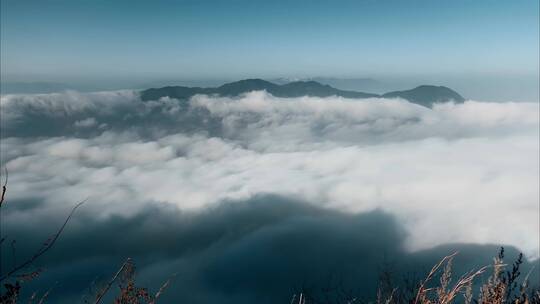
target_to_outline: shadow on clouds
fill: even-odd
[[[405,232],[393,217],[379,210],[358,214],[344,213],[321,208],[302,201],[275,195],[259,195],[244,202],[227,201],[199,212],[182,212],[171,204],[149,204],[132,217],[113,215],[103,218],[92,217],[82,209],[72,221],[55,247],[34,266],[45,269],[40,278],[29,283],[25,288],[26,292],[43,291],[55,286],[49,298],[52,303],[79,303],[86,296],[91,298],[95,288],[107,281],[127,257],[133,258],[137,266],[139,284],[155,291],[171,274],[177,274],[171,286],[162,297],[162,303],[172,303],[180,300],[187,303],[288,303],[294,293],[305,290],[316,293],[339,281],[339,286],[367,299],[375,298],[380,272],[389,268],[397,279],[405,276],[421,279],[430,268],[444,256],[459,250],[455,263],[455,275],[490,264],[498,249],[497,245],[479,245],[451,244],[411,253],[404,249]],[[8,269],[12,260],[27,257],[53,232],[59,223],[57,214],[21,225],[7,220],[2,233],[9,239],[16,239],[16,255],[12,256],[5,246],[3,254],[3,269]],[[16,213],[36,214],[43,205],[37,201],[10,201],[3,211],[3,217],[8,218]],[[508,259],[517,257],[518,252],[513,248],[506,248]],[[538,283],[538,272],[532,272],[530,282]],[[524,273],[532,266],[532,262],[525,262]]]

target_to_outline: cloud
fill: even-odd
[[[9,100],[2,108],[12,115],[25,117],[30,109],[40,108],[43,117],[58,116],[59,107],[67,117],[77,116],[79,121],[101,121],[104,116],[118,116],[115,106],[130,104],[130,115],[145,118],[148,113],[183,122],[190,115],[218,123],[214,137],[201,121],[196,121],[197,126],[163,127],[163,132],[142,136],[138,123],[144,126],[150,121],[134,121],[84,137],[69,135],[40,138],[13,137],[4,140],[4,159],[13,174],[13,196],[23,198],[41,197],[52,205],[63,205],[77,198],[92,197],[99,214],[133,212],[133,206],[142,206],[148,201],[172,203],[186,210],[198,210],[228,199],[246,199],[261,193],[273,193],[303,199],[316,205],[351,212],[364,212],[379,208],[397,216],[405,225],[410,235],[407,244],[412,251],[450,242],[505,243],[520,247],[530,256],[538,256],[538,204],[538,103],[491,103],[468,101],[463,104],[439,104],[432,110],[400,100],[325,98],[276,98],[263,92],[253,92],[238,98],[219,98],[197,95],[183,111],[174,106],[174,100],[162,100],[149,105],[138,102],[136,95],[124,92],[87,94],[72,93],[16,97],[22,104]],[[78,117],[87,109],[95,109],[90,118]]]
[[[164,295],[163,302],[173,302],[179,299],[192,303],[252,303],[256,300],[266,303],[289,301],[293,294],[305,289],[314,294],[321,294],[326,287],[339,287],[353,291],[358,296],[372,299],[376,293],[379,273],[386,267],[391,267],[397,281],[403,275],[414,273],[419,276],[449,252],[460,250],[453,270],[459,274],[489,263],[498,250],[496,245],[487,246],[456,244],[413,253],[404,250],[404,231],[394,217],[380,211],[358,214],[343,213],[314,206],[305,202],[284,197],[269,195],[257,195],[245,201],[228,201],[195,214],[186,213],[169,204],[148,203],[133,216],[116,215],[103,219],[98,219],[85,212],[86,205],[73,220],[57,244],[36,266],[46,265],[46,271],[32,285],[26,286],[26,290],[41,290],[57,284],[50,300],[59,303],[79,301],[93,282],[106,282],[128,255],[137,262],[140,283],[155,290],[174,272],[179,274]],[[53,229],[51,223],[28,223],[23,227],[10,220],[4,227],[15,238],[22,240],[17,243],[18,259],[28,256]],[[13,201],[8,210],[10,217],[16,213],[32,213],[38,208],[33,202]],[[507,258],[512,259],[518,255],[514,248],[506,248]],[[523,272],[528,271],[533,263],[525,262]],[[31,204],[22,211],[16,206]],[[539,279],[533,273],[532,283]]]
[[[329,247],[340,246],[331,239],[361,238],[359,248],[342,251],[356,254],[371,243],[349,219],[379,212],[392,219],[380,219],[381,239],[389,251],[416,256],[449,243],[504,244],[515,246],[530,258],[538,258],[539,170],[539,103],[496,103],[468,101],[462,104],[444,103],[429,109],[397,99],[293,98],[277,98],[262,92],[252,92],[236,98],[197,96],[188,101],[165,99],[143,103],[133,91],[82,93],[71,92],[55,94],[2,96],[2,161],[10,170],[9,199],[22,206],[11,210],[5,222],[11,227],[24,230],[20,223],[33,227],[61,220],[66,208],[79,200],[90,197],[83,214],[89,225],[117,231],[132,230],[169,240],[164,231],[155,232],[150,217],[155,215],[149,206],[158,205],[175,211],[159,220],[170,224],[171,230],[193,229],[193,235],[203,236],[216,223],[188,228],[210,211],[219,213],[224,201],[231,209],[262,197],[272,205],[283,201],[301,203],[303,212],[340,215],[329,223],[316,216],[306,229],[324,237]],[[246,232],[240,243],[217,244],[222,255],[202,255],[199,262],[176,251],[160,265],[145,264],[145,272],[157,274],[163,269],[188,267],[192,263],[213,269],[204,280],[201,296],[210,285],[213,295],[227,293],[231,300],[245,300],[283,285],[259,291],[257,286],[250,286],[250,276],[244,272],[236,279],[237,285],[257,290],[251,295],[230,293],[236,286],[222,287],[225,277],[217,274],[233,271],[226,267],[250,258],[248,252],[265,258],[251,260],[255,265],[267,258],[259,250],[275,244],[267,240],[284,237],[288,246],[303,225],[257,223],[256,208],[268,213],[270,207],[254,204],[248,213],[260,233],[264,235],[262,243]],[[141,250],[140,257],[155,254],[149,236],[142,239],[146,249],[124,244],[114,252]],[[84,269],[95,263],[116,264],[101,260],[105,251],[75,263]],[[78,237],[102,244],[111,242],[81,231],[65,243],[76,244]],[[274,258],[293,268],[300,257],[292,254]],[[199,270],[185,270],[196,279]],[[268,281],[277,280],[276,274],[268,273]],[[116,220],[127,225],[113,228]],[[351,224],[350,228],[338,225],[340,221]],[[397,248],[388,245],[398,239]],[[394,231],[385,236],[383,229]],[[167,255],[165,248],[157,256]],[[135,227],[141,221],[149,224]]]
[[[530,134],[536,132],[534,127],[538,125],[538,103],[495,103],[468,101],[463,104],[446,103],[435,105],[433,110],[398,99],[383,99],[377,98],[356,100],[337,97],[321,98],[308,97],[298,98],[276,98],[263,92],[252,92],[240,99],[216,98],[201,95],[194,98],[191,104],[209,110],[212,115],[221,118],[227,134],[232,137],[239,133],[245,136],[251,134],[250,143],[259,139],[260,132],[264,132],[265,137],[270,136],[280,140],[303,140],[307,142],[334,141],[358,144],[372,144],[439,137],[449,139],[484,136],[499,136],[520,133]]]
[[[97,123],[96,119],[92,117],[90,117],[88,118],[76,121],[74,124],[75,127],[79,127],[86,128],[95,126]]]

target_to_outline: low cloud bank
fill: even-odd
[[[504,243],[518,246],[531,257],[538,257],[538,152],[538,103],[492,103],[468,101],[463,104],[441,103],[432,110],[400,100],[325,98],[276,98],[263,92],[253,92],[236,99],[198,96],[187,102],[165,99],[143,103],[134,92],[121,91],[84,94],[74,92],[40,95],[11,95],[2,97],[3,125],[13,135],[3,140],[3,160],[12,173],[12,196],[22,199],[40,199],[47,202],[46,208],[57,208],[77,199],[91,196],[96,216],[118,213],[132,213],[149,201],[171,203],[185,210],[200,210],[226,199],[246,199],[261,193],[272,193],[306,200],[315,205],[348,212],[364,212],[379,208],[396,216],[404,225],[409,235],[407,242],[409,249],[418,250],[449,242]],[[15,135],[21,123],[29,121],[38,125],[54,121],[57,135],[47,136],[49,128],[32,128],[39,136]]]
[[[102,264],[107,272],[118,260],[100,260],[110,252],[83,253],[76,250],[81,238],[89,243],[121,243],[113,252],[141,256],[145,274],[163,274],[163,269],[181,269],[196,282],[202,272],[194,301],[203,302],[217,299],[227,293],[231,302],[252,299],[258,294],[272,294],[293,280],[274,285],[273,281],[282,281],[287,268],[316,278],[328,269],[313,274],[307,270],[321,261],[311,261],[312,254],[292,254],[292,248],[319,252],[330,261],[343,259],[349,267],[355,262],[363,270],[375,255],[358,258],[364,250],[419,257],[417,262],[428,266],[441,256],[420,259],[421,251],[451,243],[504,244],[515,246],[530,258],[538,258],[539,170],[539,103],[496,103],[468,101],[462,104],[444,103],[429,109],[402,100],[325,98],[277,98],[262,92],[254,92],[235,98],[196,96],[188,101],[166,99],[144,102],[132,91],[81,93],[74,92],[34,95],[2,95],[2,162],[10,171],[9,197],[11,206],[4,216],[6,227],[21,232],[59,221],[67,208],[79,200],[89,197],[76,227],[61,244],[77,251],[72,260],[67,255],[56,259],[58,269],[69,264],[86,270]],[[250,204],[246,215],[251,221],[241,221],[232,228],[225,225],[224,202],[232,211],[254,200],[267,202]],[[235,242],[208,241],[204,236],[220,229],[242,230],[243,236]],[[255,286],[246,269],[259,264],[256,272],[269,275],[264,284]],[[138,245],[115,234],[120,230],[144,236]],[[366,235],[355,221],[357,217],[372,223],[370,235]],[[292,225],[281,208],[299,208]],[[175,211],[165,215],[152,209],[155,204]],[[206,229],[198,220],[224,216],[218,223],[208,220]],[[227,286],[225,275],[234,271],[240,272]],[[271,225],[264,220],[264,211],[276,216]],[[250,267],[230,269],[242,261],[251,261]],[[273,251],[272,246],[291,248],[282,253]],[[284,265],[278,274],[271,270],[280,263]],[[95,235],[79,226],[86,222]],[[263,261],[275,259],[266,270]],[[194,282],[182,281],[188,291]],[[348,248],[341,248],[341,242],[355,244]],[[198,251],[210,247],[213,254]],[[297,248],[293,242],[299,240],[303,247]],[[312,245],[327,241],[327,246]],[[167,255],[161,266],[157,261]],[[297,282],[301,279],[287,272]]]
[[[38,279],[25,286],[25,290],[42,292],[54,286],[49,300],[55,303],[78,303],[85,297],[92,299],[92,290],[106,282],[128,256],[137,262],[139,283],[156,291],[163,282],[174,273],[179,273],[161,300],[167,303],[181,300],[191,303],[271,303],[288,302],[295,293],[306,290],[312,295],[324,297],[326,288],[337,289],[337,293],[330,293],[330,298],[338,296],[340,291],[346,291],[365,299],[374,299],[381,271],[391,271],[396,282],[406,277],[417,282],[444,256],[459,249],[460,253],[456,258],[454,272],[458,275],[490,263],[499,250],[497,246],[456,244],[410,253],[405,248],[403,227],[391,216],[378,210],[366,213],[352,214],[324,209],[302,201],[271,195],[258,195],[244,201],[227,201],[196,214],[186,213],[169,204],[149,203],[129,217],[118,215],[99,220],[83,211],[72,221],[59,242],[36,266],[44,266],[46,270]],[[28,256],[53,230],[51,222],[43,217],[35,216],[36,204],[30,201],[12,201],[7,210],[8,221],[3,227],[19,240],[17,244],[18,259]],[[14,217],[31,214],[34,221],[26,222],[26,226],[17,225]],[[509,262],[518,255],[515,248],[506,248],[506,255]],[[522,271],[526,273],[539,262],[530,263],[525,261]],[[537,273],[532,273],[531,281],[533,285],[538,283]]]

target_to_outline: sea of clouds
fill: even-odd
[[[77,201],[89,197],[88,207],[100,218],[114,213],[133,214],[147,202],[161,202],[173,204],[186,211],[195,212],[226,200],[247,199],[258,194],[275,194],[304,200],[315,205],[347,212],[363,212],[380,209],[396,216],[407,230],[409,250],[423,249],[450,242],[510,244],[522,249],[531,257],[538,257],[539,103],[497,103],[470,101],[460,104],[449,103],[439,104],[430,109],[403,100],[326,98],[277,98],[263,92],[252,92],[236,98],[196,96],[187,103],[168,99],[143,103],[135,91],[80,93],[74,92],[40,95],[2,95],[2,126],[6,131],[2,143],[2,162],[10,171],[10,196],[15,199],[42,199],[48,204],[45,208],[64,208]],[[185,118],[190,115],[201,121],[190,121]],[[34,125],[42,126],[25,132]]]

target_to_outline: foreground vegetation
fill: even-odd
[[[377,294],[370,301],[362,299],[349,292],[338,288],[327,291],[325,296],[320,296],[321,292],[313,293],[303,290],[292,296],[291,304],[341,304],[366,303],[389,304],[447,304],[451,303],[480,304],[540,304],[540,286],[529,286],[529,273],[522,274],[520,268],[523,262],[522,254],[510,265],[504,262],[504,249],[503,247],[490,265],[480,267],[462,275],[456,279],[452,272],[453,262],[457,252],[443,258],[426,274],[424,279],[417,282],[404,282],[395,284],[387,273],[382,273]],[[42,247],[28,259],[15,265],[10,269],[0,271],[0,282],[4,288],[0,291],[0,304],[31,303],[46,303],[52,288],[42,294],[33,293],[28,297],[22,299],[21,290],[26,282],[38,280],[43,270],[33,268],[33,264],[52,247],[61,235],[75,211],[85,202],[75,205],[57,232],[43,243]],[[154,293],[143,287],[137,286],[135,278],[136,270],[135,263],[128,258],[111,277],[107,283],[95,291],[91,298],[85,299],[84,303],[99,304],[112,297],[114,304],[155,304],[170,285],[174,276],[169,279]],[[5,200],[7,185],[7,171],[6,180],[2,188],[0,200],[0,213]],[[0,252],[4,248],[5,238],[0,235]],[[487,279],[482,282],[480,278],[489,275]]]

